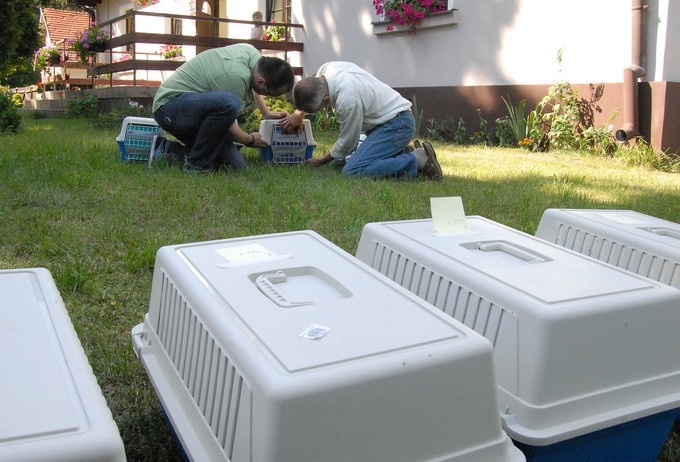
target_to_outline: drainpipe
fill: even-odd
[[[646,71],[642,66],[643,62],[645,45],[645,35],[646,11],[648,7],[646,0],[632,0],[632,65],[624,70],[623,79],[623,109],[624,125],[614,134],[617,140],[623,142],[633,138],[639,134],[638,121],[639,117],[638,104],[638,79],[646,75]]]

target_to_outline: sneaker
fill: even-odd
[[[198,168],[191,165],[187,163],[185,163],[183,167],[183,172],[186,174],[206,174],[211,173],[214,171],[210,168]]]
[[[441,181],[443,176],[441,168],[437,160],[435,151],[432,145],[428,142],[423,142],[423,148],[427,156],[427,160],[424,166],[420,172],[423,175],[434,181]]]
[[[160,159],[166,158],[168,140],[164,137],[160,135],[156,135],[153,139],[151,145],[148,162],[149,168],[154,163]]]

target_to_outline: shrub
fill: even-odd
[[[65,114],[67,118],[93,118],[97,116],[99,107],[99,102],[96,96],[89,94],[79,98],[70,101],[68,110]]]
[[[269,109],[274,112],[285,111],[292,114],[295,110],[292,104],[286,98],[284,94],[283,96],[275,97],[264,96],[264,99]],[[249,133],[258,131],[263,118],[261,113],[257,108],[253,108],[246,116],[242,128],[245,131]]]
[[[99,113],[93,121],[93,126],[100,128],[120,129],[123,121],[127,116],[153,118],[150,107],[146,107],[135,101],[129,99],[126,109],[120,109],[115,107],[106,112]]]
[[[473,133],[470,139],[470,143],[474,145],[479,145],[481,144],[486,145],[490,145],[490,139],[489,135],[487,131],[488,122],[483,118],[481,113],[481,109],[477,109],[477,111],[480,122],[479,130]]]
[[[322,110],[312,114],[308,115],[311,125],[314,131],[338,131],[340,127],[339,123],[336,116],[330,111],[326,110]]]
[[[11,96],[12,103],[19,109],[23,108],[24,104],[23,96],[19,93],[12,93]]]
[[[495,128],[491,136],[491,144],[501,146],[514,146],[516,142],[515,136],[513,130],[512,130],[510,121],[508,117],[503,117],[495,119]]]
[[[18,109],[12,99],[12,95],[6,88],[0,88],[0,134],[10,134],[17,133],[21,127],[22,119]]]
[[[41,77],[40,72],[35,70],[33,66],[33,57],[31,56],[17,58],[13,63],[9,63],[5,66],[0,66],[0,85],[9,87],[10,88],[28,86],[40,81]]]
[[[454,119],[450,117],[448,117],[439,122],[435,119],[428,120],[429,126],[427,130],[427,137],[435,141],[451,141],[454,139],[456,130]]]

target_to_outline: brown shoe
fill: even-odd
[[[437,181],[441,181],[443,176],[441,168],[437,160],[435,151],[432,145],[428,142],[423,142],[423,148],[427,156],[427,160],[425,164],[420,173],[432,180]]]
[[[422,146],[419,140],[414,140],[413,142],[415,149],[418,149],[422,147]]]

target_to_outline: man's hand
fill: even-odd
[[[259,132],[253,132],[255,133],[251,133],[252,139],[253,141],[249,144],[246,146],[260,148],[268,147],[269,143],[265,140]]]
[[[296,112],[296,114],[288,115],[281,120],[280,124],[284,133],[288,133],[295,132],[299,133],[302,129],[304,117],[304,114]]]
[[[273,112],[275,111],[270,111],[265,115],[264,119],[283,119],[289,117],[290,115],[287,111]]]
[[[311,167],[318,167],[328,163],[332,161],[332,157],[329,153],[321,157],[311,158],[305,161],[305,165]]]

